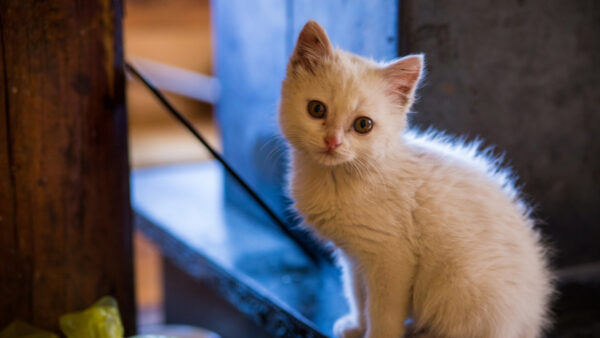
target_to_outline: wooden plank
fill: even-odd
[[[180,238],[167,231],[160,226],[149,221],[141,215],[136,215],[136,226],[153,241],[159,245],[163,253],[170,263],[182,270],[189,277],[199,283],[196,290],[207,288],[215,292],[218,297],[226,301],[260,327],[275,336],[296,337],[325,337],[313,324],[269,294],[265,294],[260,287],[245,276],[233,271],[225,269],[202,251],[196,250]],[[167,319],[177,323],[183,323],[196,325],[201,324],[212,330],[219,330],[219,324],[206,322],[206,318],[198,318],[202,312],[190,312],[188,310],[203,306],[202,299],[195,298],[181,289],[169,287],[166,296],[181,300],[186,299],[193,302],[185,310],[181,311],[182,302],[180,301],[178,311],[165,314]],[[174,308],[172,300],[168,300],[168,310]],[[205,307],[203,311],[211,311]]]
[[[0,3],[1,68],[0,167],[0,291],[0,327],[17,318],[47,329],[58,330],[58,315],[87,307],[100,297],[109,294],[117,297],[127,334],[133,333],[135,328],[133,294],[132,255],[127,152],[127,127],[124,100],[124,84],[121,27],[122,8],[119,0],[102,0],[79,2],[62,0],[38,1],[5,0]]]
[[[218,81],[214,78],[194,71],[139,57],[130,57],[131,64],[142,73],[159,89],[210,104],[217,103],[219,87]]]

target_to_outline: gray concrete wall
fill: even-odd
[[[496,145],[498,153],[505,152],[508,162],[519,174],[526,196],[537,205],[535,214],[543,223],[541,227],[557,249],[555,263],[560,266],[600,261],[600,1],[532,0],[508,1],[434,1],[402,0],[400,17],[400,44],[402,53],[425,52],[429,74],[420,92],[421,100],[416,104],[412,124],[424,128],[431,125],[451,133],[485,138],[487,145]]]

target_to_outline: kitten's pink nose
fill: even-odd
[[[328,149],[328,150],[332,150],[340,146],[341,144],[341,139],[335,136],[325,136],[324,139],[324,141]]]

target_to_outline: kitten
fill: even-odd
[[[405,130],[407,113],[413,102],[416,88],[423,73],[423,55],[410,55],[384,66],[332,47],[325,32],[317,22],[310,21],[303,28],[287,69],[287,74],[282,86],[279,120],[283,133],[293,148],[290,190],[296,208],[318,237],[337,246],[351,312],[335,322],[334,333],[340,337],[402,337],[406,330],[404,323],[409,316],[413,318],[415,331],[430,337],[524,337],[539,337],[548,322],[548,302],[553,290],[545,254],[526,207],[519,199],[508,172],[499,169],[495,161],[478,152],[478,145],[465,145],[436,134],[419,135]]]

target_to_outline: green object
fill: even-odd
[[[3,329],[0,333],[0,338],[59,338],[56,334],[46,331],[37,328],[29,324],[25,323],[21,321],[14,321]]]
[[[117,303],[115,299],[106,295],[89,308],[82,311],[66,314],[60,317],[59,323],[61,329],[67,338],[122,338],[124,334]]]

